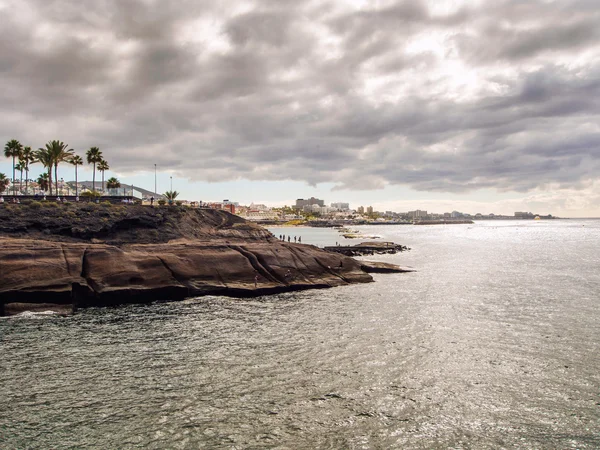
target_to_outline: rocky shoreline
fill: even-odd
[[[279,241],[266,230],[223,211],[188,209],[184,207],[166,207],[91,205],[83,205],[30,207],[18,205],[0,208],[0,315],[11,315],[27,310],[56,310],[61,312],[89,307],[181,299],[210,294],[237,297],[249,297],[296,290],[324,288],[373,281],[366,264],[343,255],[325,251],[313,246]],[[385,272],[395,271],[390,266]]]
[[[327,251],[342,254],[346,256],[359,256],[381,254],[393,254],[404,251],[411,250],[408,247],[390,242],[364,242],[351,246],[343,246],[339,245],[335,246],[327,246],[323,248]]]

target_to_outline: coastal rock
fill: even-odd
[[[371,242],[364,242],[351,246],[328,246],[324,247],[324,250],[349,256],[356,256],[380,254],[394,254],[400,252],[409,250],[408,247],[390,242]]]
[[[313,246],[280,241],[265,229],[224,211],[171,207],[116,206],[91,204],[43,205],[15,205],[0,207],[0,315],[13,314],[26,310],[39,311],[54,309],[62,313],[67,310],[88,307],[180,299],[208,294],[247,297],[304,289],[324,288],[373,281],[368,271],[383,271],[384,267],[357,261],[340,253],[328,252]],[[398,271],[386,266],[385,271]]]
[[[406,267],[402,267],[394,264],[382,262],[361,261],[361,268],[364,272],[371,273],[399,273],[414,272],[417,270],[410,268]]]
[[[146,302],[162,299],[176,300],[194,296],[213,294],[244,297],[311,288],[323,288],[372,281],[372,277],[361,269],[361,264],[353,259],[325,252],[312,246],[279,242],[215,242],[183,241],[165,244],[133,244],[122,247],[107,245],[0,238],[0,265],[3,269],[0,284],[0,301],[4,306],[4,315],[27,309],[26,305],[40,303],[84,307]]]

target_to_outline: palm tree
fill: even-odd
[[[20,156],[23,149],[22,145],[17,139],[12,139],[6,143],[4,150],[4,155],[8,158],[12,157],[13,161],[13,174],[12,181],[13,191],[13,195],[16,195],[15,191],[16,187],[15,182],[15,162],[16,158]]]
[[[40,162],[48,170],[46,178],[47,188],[49,187],[49,193],[52,197],[52,169],[54,161],[52,153],[49,149],[39,148],[35,153],[36,160]],[[46,188],[42,190],[47,190]]]
[[[76,193],[76,198],[78,195],[78,173],[77,166],[83,164],[83,161],[81,157],[77,155],[74,155],[69,161],[71,164],[75,166],[75,173]]]
[[[102,191],[104,191],[104,179],[105,171],[110,169],[110,168],[107,162],[103,159],[98,163],[98,170],[102,172]]]
[[[20,178],[19,191],[22,195],[22,184],[23,172],[25,168],[25,165],[23,161],[21,161],[21,157],[20,156],[19,162],[15,165],[15,169],[20,172]]]
[[[53,160],[56,192],[58,196],[58,180],[57,169],[60,162],[68,161],[73,155],[73,150],[68,148],[68,144],[66,144],[61,141],[55,140],[47,142],[46,147],[50,149],[53,157]]]
[[[112,177],[107,180],[107,189],[116,189],[120,188],[121,184],[118,179],[114,178],[116,177]]]
[[[73,154],[73,150],[68,148],[68,144],[63,143],[62,141],[54,140],[47,142],[44,148],[40,148],[38,152],[42,151],[44,154],[42,162],[38,154],[38,159],[48,168],[49,172],[54,167],[56,193],[58,194],[58,180],[57,169],[60,162],[68,161]],[[50,195],[52,195],[52,177],[50,173],[49,177],[50,189]],[[49,163],[49,167],[45,165]]]
[[[26,178],[26,193],[28,193],[29,170],[29,166],[36,161],[35,159],[34,152],[30,146],[27,146],[23,148],[23,149],[21,157],[21,161],[23,162],[25,166]]]
[[[0,173],[0,195],[6,190],[10,182],[9,180],[4,173]]]
[[[96,192],[95,191],[95,178],[96,164],[103,160],[102,153],[98,147],[92,147],[86,152],[87,164],[93,164],[93,182],[92,191]]]
[[[44,191],[47,191],[49,186],[49,180],[48,173],[44,173],[39,176],[37,180],[36,180],[39,185],[40,189]]]
[[[164,195],[168,200],[169,204],[172,204],[173,202],[179,194],[177,191],[166,191]]]

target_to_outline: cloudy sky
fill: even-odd
[[[290,204],[297,197],[319,196],[328,202],[349,201],[352,206],[372,204],[376,209],[404,211],[419,208],[442,212],[446,210],[506,213],[523,210],[569,216],[600,216],[600,3],[596,0],[411,0],[407,1],[315,0],[214,1],[112,0],[0,0],[0,22],[3,30],[0,45],[0,138],[38,147],[51,139],[61,139],[82,154],[90,146],[100,147],[113,170],[106,174],[153,189],[155,163],[159,171],[159,191],[168,190],[171,175],[174,188],[190,199]],[[72,167],[63,167],[59,176],[72,180]],[[0,171],[11,174],[11,162],[2,159]]]

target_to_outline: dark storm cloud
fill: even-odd
[[[420,190],[464,192],[479,188],[525,191],[554,182],[572,188],[596,178],[600,165],[599,95],[600,91],[600,9],[595,2],[501,1],[474,6],[471,1],[453,10],[438,9],[444,2],[396,1],[377,7],[350,1],[167,2],[154,0],[122,1],[0,1],[0,14],[5,32],[0,43],[0,101],[3,118],[0,131],[5,140],[15,137],[34,147],[58,137],[80,150],[98,144],[117,171],[139,170],[155,162],[192,179],[215,181],[239,178],[255,180],[299,180],[312,184],[334,181],[339,188],[376,189],[389,184],[405,184]]]

